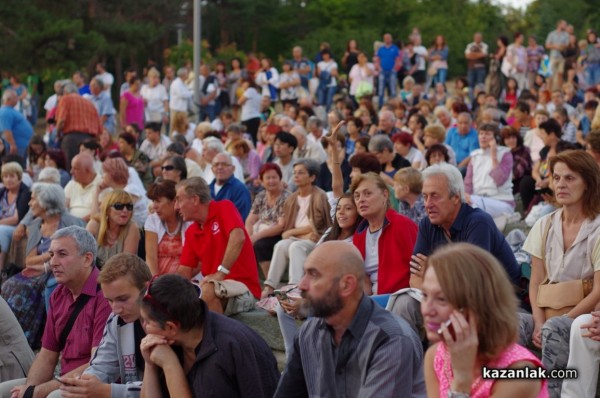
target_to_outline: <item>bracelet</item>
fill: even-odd
[[[221,272],[226,275],[229,275],[230,272],[231,271],[222,265],[219,265],[217,269],[217,272]]]
[[[447,394],[447,398],[469,398],[470,396],[470,394],[469,393],[459,392],[449,390]]]

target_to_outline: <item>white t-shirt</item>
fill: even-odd
[[[102,82],[104,86],[104,91],[110,92],[111,87],[114,82],[114,78],[112,74],[108,72],[104,72],[104,73],[96,75],[96,78],[99,78]]]
[[[140,94],[145,101],[145,116],[147,121],[158,122],[162,120],[162,116],[165,110],[164,102],[169,100],[165,87],[161,84],[157,84],[156,86],[152,87],[145,85],[141,88]]]
[[[365,272],[369,277],[373,286],[372,289],[373,294],[377,294],[378,270],[379,263],[378,250],[378,242],[382,232],[382,228],[381,228],[375,232],[370,232],[368,227],[366,233],[365,268]]]
[[[426,68],[426,62],[425,57],[427,57],[428,53],[427,49],[423,46],[415,46],[413,50],[417,55],[418,53],[417,62],[417,70],[425,70]]]
[[[331,60],[328,62],[322,61],[317,64],[317,66],[319,70],[319,72],[325,71],[330,73],[331,74],[333,70],[337,70],[338,69],[338,65],[335,61]],[[332,77],[329,84],[328,83],[328,87],[336,87],[337,85],[337,80],[336,78],[332,76]]]
[[[311,195],[304,197],[297,195],[297,203],[299,207],[294,226],[296,228],[302,227],[310,225],[310,221],[308,218],[308,210],[310,203]]]
[[[248,98],[247,99],[242,106],[241,119],[242,121],[246,121],[252,119],[261,117],[261,106],[262,100],[261,96],[256,89],[251,87],[245,90],[242,97]]]
[[[165,225],[160,219],[157,214],[153,213],[147,218],[144,225],[144,229],[147,231],[156,233],[158,238],[157,242],[160,243],[160,242],[167,231]],[[190,222],[184,222],[182,226],[181,230],[182,246],[185,242],[185,232],[192,223]]]

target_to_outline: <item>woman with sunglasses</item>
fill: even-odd
[[[162,164],[161,168],[162,178],[166,180],[171,180],[177,183],[187,178],[187,168],[184,157],[178,156],[172,156],[165,159]]]
[[[134,204],[131,196],[123,190],[114,190],[107,195],[102,201],[101,206],[101,213],[93,217],[88,224],[86,229],[95,237],[98,243],[98,258],[103,264],[113,255],[124,252],[137,254],[140,238],[140,234],[137,224],[132,221],[133,215]]]
[[[170,273],[175,273],[180,264],[180,258],[187,228],[192,223],[183,221],[179,214],[175,209],[176,182],[169,179],[154,182],[149,188],[148,196],[151,200],[154,211],[147,219],[144,226],[145,232],[145,243],[146,261],[153,275],[160,275]]]

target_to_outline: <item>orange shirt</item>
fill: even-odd
[[[80,96],[79,94],[68,94],[60,98],[57,108],[57,112],[56,117],[57,121],[65,121],[60,131],[64,135],[76,132],[89,134],[95,136],[99,136],[102,132],[103,127],[100,118],[96,109],[92,102]]]

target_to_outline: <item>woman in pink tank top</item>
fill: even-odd
[[[512,285],[502,267],[492,255],[474,245],[464,243],[447,245],[434,253],[428,260],[422,288],[423,296],[421,307],[428,339],[432,344],[425,356],[425,377],[428,397],[480,398],[489,397],[548,397],[547,380],[530,377],[542,370],[541,361],[525,348],[516,344],[518,329],[517,302]],[[503,378],[512,375],[514,379]]]

